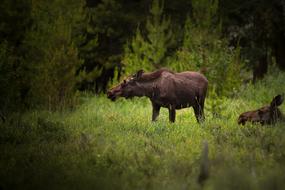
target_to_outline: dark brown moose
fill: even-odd
[[[168,108],[169,112],[169,119],[171,122],[175,122],[175,117],[176,109],[180,109],[188,107],[193,107],[196,118],[198,122],[205,120],[204,113],[204,103],[206,95],[208,83],[206,77],[201,74],[197,72],[193,72],[187,71],[179,73],[175,73],[169,70],[165,69],[161,69],[150,73],[146,73],[142,70],[139,71],[131,77],[128,78],[118,85],[110,89],[107,93],[107,97],[112,100],[115,101],[117,97],[121,97],[130,98],[135,96],[140,97],[144,96],[148,97],[151,101],[153,109],[152,117],[152,121],[156,120],[159,114],[160,108],[163,107]]]
[[[277,96],[273,98],[272,102],[268,105],[253,111],[249,111],[241,114],[238,119],[238,124],[246,125],[245,124],[246,122],[259,123],[263,125],[266,124],[273,124],[280,120],[284,118],[282,113],[281,112],[278,107],[279,106],[282,104],[283,100],[284,99],[282,95],[277,95]]]

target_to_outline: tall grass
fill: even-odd
[[[220,103],[221,108],[218,116],[213,114],[210,106],[213,100],[209,97],[206,101],[206,120],[202,125],[197,124],[192,108],[177,111],[176,123],[172,124],[168,123],[168,112],[163,108],[157,122],[151,122],[151,105],[148,99],[143,98],[130,100],[120,99],[115,102],[108,101],[105,96],[82,97],[83,104],[73,112],[51,112],[39,111],[29,112],[23,115],[16,114],[0,126],[0,188],[5,189],[201,189],[197,181],[200,171],[202,145],[204,141],[208,141],[209,149],[210,176],[203,186],[204,189],[285,189],[285,181],[285,127],[283,122],[272,126],[251,125],[241,126],[237,125],[237,119],[240,113],[257,108],[269,103],[274,96],[285,91],[284,81],[285,77],[284,73],[273,71],[264,80],[255,85],[249,84],[245,86],[235,98],[224,98]],[[285,106],[281,105],[281,110],[285,111]]]

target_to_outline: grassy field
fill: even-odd
[[[177,111],[176,123],[171,125],[168,121],[168,113],[166,109],[162,109],[158,122],[151,123],[151,106],[149,100],[143,98],[130,100],[120,99],[115,103],[110,101],[104,96],[82,96],[81,100],[83,103],[76,109],[72,111],[57,112],[39,111],[29,112],[22,115],[15,114],[7,119],[6,123],[0,123],[0,189],[167,189],[281,189],[285,189],[285,123],[280,123],[273,126],[248,125],[244,126],[237,125],[237,119],[240,113],[257,108],[269,103],[274,96],[285,91],[285,74],[280,72],[270,75],[264,80],[254,86],[250,85],[245,86],[236,97],[216,100],[210,98],[206,99],[206,121],[200,125],[196,123],[192,108]],[[200,172],[201,154],[205,140],[209,145],[209,178],[202,187],[196,182]],[[285,103],[280,108],[285,112]]]

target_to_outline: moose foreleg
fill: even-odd
[[[152,121],[156,121],[158,116],[159,116],[160,108],[161,107],[153,103],[152,105],[153,107],[152,117]]]
[[[176,112],[175,108],[174,107],[170,107],[169,110],[169,121],[174,123],[175,122]]]

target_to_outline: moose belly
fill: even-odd
[[[194,104],[191,98],[185,99],[183,102],[183,98],[179,99],[180,98],[171,98],[167,97],[169,98],[161,98],[153,100],[151,100],[162,107],[168,108],[172,107],[172,108],[174,107],[176,109],[181,109],[185,108],[190,107]]]
[[[176,104],[175,109],[181,109],[193,106],[189,103],[185,103],[183,104],[177,105]]]

